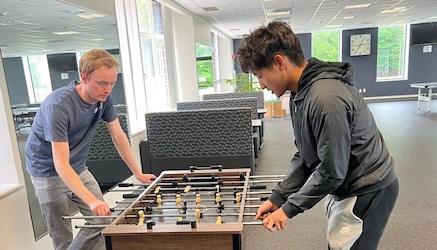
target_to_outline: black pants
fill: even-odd
[[[356,250],[376,250],[390,215],[394,207],[399,191],[399,183],[397,179],[386,188],[367,194],[356,197],[358,198],[353,209],[353,213],[363,221],[362,235],[357,239],[351,249]]]

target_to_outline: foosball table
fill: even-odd
[[[249,196],[272,193],[268,191],[254,192],[253,189],[266,189],[266,185],[260,185],[260,183],[281,181],[270,177],[283,177],[281,176],[250,176],[250,168],[232,169],[212,168],[204,169],[191,166],[190,170],[164,171],[159,175],[153,183],[147,186],[141,184],[119,183],[119,187],[133,187],[137,186],[141,189],[131,189],[136,191],[143,190],[132,201],[119,201],[127,205],[120,208],[113,208],[113,212],[119,212],[110,225],[102,225],[107,249],[175,249],[182,250],[186,249],[231,250],[237,250],[242,249],[242,237],[243,225],[250,224],[261,224],[261,222],[253,222],[254,213],[248,213],[245,209],[251,208],[256,209],[268,197],[261,197],[249,198]],[[252,216],[251,222],[243,221],[244,216]],[[255,205],[248,204],[253,200],[257,201]]]

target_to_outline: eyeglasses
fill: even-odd
[[[96,82],[99,87],[104,88],[111,87],[112,89],[115,85],[115,81],[114,83],[110,83],[101,81],[97,82]]]

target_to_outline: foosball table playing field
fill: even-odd
[[[119,186],[125,188],[120,190],[125,192],[136,191],[135,198],[117,202],[124,206],[112,208],[116,216],[106,216],[114,219],[110,225],[88,225],[104,227],[102,234],[105,238],[106,249],[176,249],[180,250],[205,249],[211,250],[218,249],[222,250],[226,249],[235,250],[242,249],[242,237],[243,225],[261,224],[261,222],[253,222],[256,210],[269,195],[272,191],[267,191],[265,183],[274,183],[280,181],[280,176],[250,176],[250,168],[232,169],[223,169],[219,166],[210,168],[203,168],[191,167],[190,170],[164,171],[159,175],[153,183],[147,186],[142,184],[120,183]],[[65,216],[64,219],[85,218],[79,217]],[[251,217],[249,221],[244,221],[244,216]],[[262,191],[252,191],[257,189],[265,189]],[[253,210],[251,213],[246,210]]]

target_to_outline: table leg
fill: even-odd
[[[432,97],[432,88],[428,88],[428,108],[427,112],[430,112]]]
[[[418,98],[417,105],[417,109],[420,109],[420,101],[422,94],[422,89],[420,88],[418,88]]]

